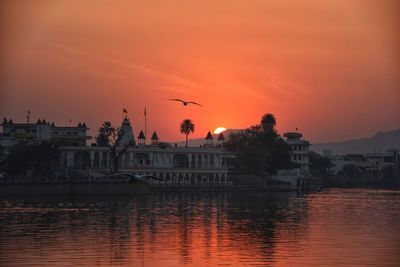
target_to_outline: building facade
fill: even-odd
[[[353,154],[337,155],[328,157],[331,161],[333,165],[330,170],[331,170],[333,174],[344,174],[344,167],[347,165],[352,165],[358,169],[361,172],[365,174],[375,174],[380,173],[386,168],[395,168],[399,165],[400,159],[399,154],[399,150],[395,149],[390,150],[371,153],[368,153],[364,155],[360,154]]]
[[[297,132],[288,132],[283,135],[286,139],[287,144],[290,145],[291,149],[291,158],[292,162],[298,164],[300,169],[304,171],[309,171],[309,157],[308,155],[310,143],[307,141],[303,139],[303,135],[301,133]]]
[[[222,133],[218,136],[217,143],[214,145],[214,139],[209,131],[201,147],[183,147],[171,146],[167,143],[160,142],[156,132],[152,134],[150,146],[146,144],[144,134],[141,130],[136,142],[131,124],[128,117],[124,117],[120,130],[123,134],[121,147],[116,148],[120,151],[127,149],[118,159],[118,172],[141,175],[148,175],[156,177],[152,182],[164,185],[229,185],[228,174],[233,167],[234,155],[226,151],[222,145],[225,139]],[[61,179],[69,178],[78,176],[90,179],[96,179],[110,173],[115,166],[111,150],[108,146],[87,145],[87,140],[92,138],[86,135],[88,128],[85,123],[79,123],[75,126],[61,127],[40,119],[35,123],[15,123],[11,120],[4,119],[2,124],[3,130],[1,137],[2,145],[10,146],[23,142],[37,142],[50,140],[59,143],[61,153],[59,165],[56,176]],[[292,161],[298,164],[301,170],[308,171],[309,162],[308,157],[309,142],[302,139],[302,134],[295,132],[284,133],[285,140],[292,147],[291,156]]]
[[[5,117],[1,125],[3,130],[0,136],[0,143],[2,146],[9,147],[21,142],[25,142],[29,143],[45,141],[53,141],[61,145],[76,146],[86,146],[87,140],[92,138],[86,134],[88,129],[85,123],[79,123],[75,126],[56,126],[54,122],[50,123],[45,120],[39,120],[35,123],[14,123],[11,119],[7,120]]]
[[[195,147],[178,147],[166,146],[159,142],[158,134],[154,132],[151,139],[151,145],[146,145],[144,133],[141,130],[135,143],[133,130],[128,118],[125,117],[122,124],[123,135],[123,145],[130,144],[129,148],[120,156],[117,164],[119,173],[128,173],[134,175],[148,175],[158,178],[149,180],[150,183],[161,186],[225,186],[231,184],[228,180],[228,172],[231,165],[232,167],[232,155],[228,153],[220,147],[211,146]],[[60,168],[61,172],[58,174],[62,177],[69,177],[77,175],[87,177],[90,179],[96,179],[111,172],[109,171],[114,168],[113,156],[110,148],[103,146],[82,146],[80,147],[68,146],[61,147]],[[124,146],[120,146],[117,150],[123,151]]]
[[[118,164],[120,173],[125,173],[154,176],[158,180],[151,180],[153,183],[165,185],[229,185],[228,176],[229,169],[232,165],[232,156],[221,148],[211,147],[201,147],[197,148],[189,147],[167,147],[163,148],[156,146],[135,146],[128,149],[120,158]],[[110,151],[107,147],[67,147],[61,147],[60,170],[59,177],[67,177],[77,175],[91,177],[94,179],[105,173],[109,173],[113,163]]]

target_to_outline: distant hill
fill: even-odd
[[[205,135],[204,138],[199,138],[191,139],[189,134],[188,146],[195,147],[199,147],[204,144],[205,144],[206,140],[205,141]],[[227,129],[227,130],[223,132],[225,139],[232,133],[237,132],[242,130],[238,129]],[[179,146],[185,146],[185,142],[180,141],[178,142],[170,142],[171,144],[175,144],[175,143]],[[217,140],[219,134],[212,134],[212,135],[216,144]]]
[[[379,132],[370,138],[356,139],[351,140],[347,141],[339,142],[324,143],[314,144],[309,149],[318,153],[322,154],[324,150],[330,150],[333,155],[339,155],[352,153],[363,154],[372,152],[377,151],[375,152],[384,151],[393,148],[400,149],[400,129],[392,131],[386,132]]]
[[[309,149],[322,155],[324,150],[330,150],[333,155],[349,154],[353,153],[358,154],[363,154],[372,152],[377,151],[375,152],[384,151],[393,148],[400,149],[400,129],[392,131],[384,132],[378,132],[373,136],[369,138],[355,139],[350,140],[341,142],[319,143],[310,145],[312,146]],[[205,144],[205,138],[199,138],[191,139],[189,134],[189,138],[188,145],[194,147],[198,147]],[[229,129],[223,132],[226,139],[231,133],[240,131],[242,129]],[[175,143],[179,146],[184,146],[185,142],[180,141],[176,142],[171,142],[171,144],[175,144]],[[214,143],[219,135],[213,133]]]

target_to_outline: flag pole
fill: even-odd
[[[145,124],[145,144],[146,146],[147,136],[147,115],[146,106],[144,110]]]

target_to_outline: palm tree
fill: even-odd
[[[263,130],[267,131],[274,130],[274,129],[276,125],[276,119],[274,115],[270,113],[263,115],[262,119],[261,120],[261,125],[263,129]]]
[[[98,136],[96,138],[96,142],[98,146],[107,146],[113,141],[112,138],[115,137],[116,133],[116,130],[113,126],[112,128],[111,122],[109,122],[107,121],[103,123],[98,132]]]
[[[190,133],[194,133],[195,127],[195,125],[192,120],[188,119],[186,119],[182,121],[180,125],[180,132],[186,135],[186,147],[188,147],[188,136]]]

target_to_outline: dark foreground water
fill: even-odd
[[[400,266],[400,192],[390,191],[332,189],[305,196],[288,193],[254,192],[250,193],[227,192],[189,193],[159,193],[146,196],[124,197],[90,197],[68,198],[51,197],[25,198],[0,198],[0,266],[182,266],[247,266],[251,265],[270,266]]]

